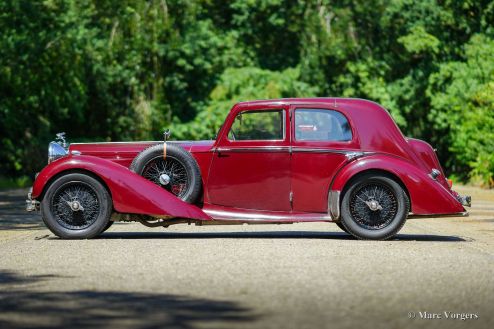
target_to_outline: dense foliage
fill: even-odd
[[[262,98],[309,96],[339,96],[367,98],[379,102],[389,110],[406,135],[424,139],[435,146],[448,172],[463,180],[473,180],[488,186],[494,186],[494,1],[472,0],[385,0],[367,1],[345,0],[236,0],[226,1],[204,0],[99,0],[86,1],[64,0],[0,0],[0,175],[16,177],[38,171],[45,163],[46,145],[58,131],[67,131],[70,140],[120,140],[160,138],[162,127],[172,127],[174,138],[211,138],[220,126],[230,106],[238,101]]]

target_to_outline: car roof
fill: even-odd
[[[321,105],[341,112],[347,117],[357,133],[361,149],[364,151],[375,152],[384,152],[407,158],[409,157],[409,148],[404,136],[386,109],[377,103],[372,101],[356,98],[324,97],[318,97],[316,98],[288,98],[261,100],[250,101],[237,103],[237,106],[244,108],[254,107],[258,110],[263,110],[262,107],[272,105],[295,105],[314,106]],[[384,144],[380,141],[390,140],[394,142]]]
[[[289,98],[269,99],[237,102],[238,105],[247,106],[256,105],[260,106],[265,105],[290,105],[305,104],[310,103],[317,104],[317,103],[330,105],[335,106],[346,104],[347,105],[358,105],[358,104],[362,105],[366,104],[368,105],[372,104],[381,107],[380,105],[372,101],[364,99],[356,98],[329,97],[328,97],[313,97],[309,98]]]

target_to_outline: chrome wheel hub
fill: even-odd
[[[170,182],[170,176],[166,174],[161,174],[159,177],[159,181],[161,185],[168,185]]]
[[[79,201],[76,200],[76,201],[67,202],[70,207],[72,211],[84,211],[84,209],[81,205]]]
[[[370,200],[365,202],[369,208],[370,210],[374,211],[381,210],[383,209],[381,205],[380,205],[378,201],[374,200]]]
[[[184,197],[190,189],[190,180],[185,165],[177,159],[171,156],[167,156],[165,160],[163,157],[158,157],[149,161],[145,166],[142,172],[142,176],[165,189],[180,198]]]

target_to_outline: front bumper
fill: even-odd
[[[40,205],[39,201],[35,200],[32,199],[32,188],[30,188],[30,189],[27,196],[26,205],[26,211],[30,212],[39,210],[40,209]]]

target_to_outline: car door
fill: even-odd
[[[261,107],[237,108],[230,116],[230,122],[225,122],[225,129],[223,129],[213,156],[208,182],[207,190],[209,202],[216,205],[239,208],[275,211],[291,211],[290,194],[291,177],[290,172],[290,147],[289,136],[290,132],[289,125],[288,110],[287,106],[271,105]]]
[[[323,107],[319,104],[292,106],[290,110],[292,115],[292,174],[293,212],[311,212],[326,213],[328,209],[328,195],[330,182],[337,169],[348,160],[347,154],[358,151],[358,142],[349,120],[340,110],[327,107]]]

